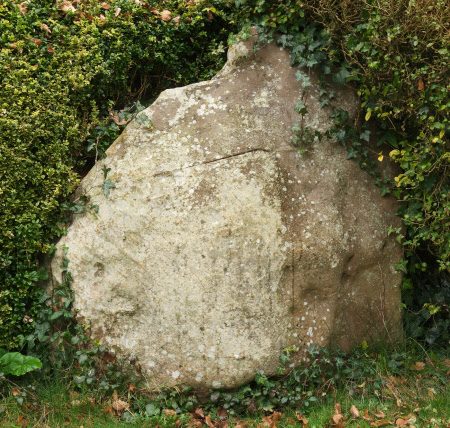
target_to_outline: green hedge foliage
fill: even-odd
[[[138,1],[119,0],[104,2],[95,1],[77,2],[36,0],[24,3],[3,0],[0,5],[0,345],[10,349],[18,345],[21,336],[30,330],[40,304],[38,282],[47,275],[39,266],[42,256],[49,251],[55,239],[63,233],[67,215],[76,208],[65,202],[79,182],[79,174],[95,151],[92,146],[105,150],[118,134],[120,126],[103,120],[112,109],[119,109],[142,97],[149,99],[163,89],[210,78],[220,69],[224,62],[223,47],[231,27],[224,4],[220,12],[213,7],[216,2]]]

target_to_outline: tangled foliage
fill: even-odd
[[[384,132],[380,142],[386,141],[394,148],[389,155],[401,166],[402,172],[396,179],[394,194],[406,203],[401,209],[400,214],[408,227],[406,236],[400,237],[410,256],[418,246],[427,246],[438,258],[442,270],[450,270],[450,213],[449,146],[450,71],[450,4],[443,0],[389,1],[385,0],[330,2],[321,0],[308,2],[306,9],[326,26],[343,59],[352,70],[347,80],[355,80],[366,111],[366,120],[373,115]]]
[[[165,1],[163,6],[156,2],[114,0],[109,2],[51,2],[40,0],[21,4],[6,0],[0,4],[0,263],[0,345],[11,349],[19,343],[20,335],[30,331],[39,306],[40,290],[36,283],[46,277],[45,271],[39,269],[39,261],[63,230],[68,215],[80,208],[64,202],[77,186],[80,172],[91,158],[108,147],[125,123],[115,111],[142,97],[149,99],[165,88],[210,78],[223,65],[222,47],[231,28],[224,5],[222,13],[213,8],[215,3]]]

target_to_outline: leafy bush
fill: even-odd
[[[405,328],[407,336],[417,340],[423,341],[429,345],[438,345],[444,347],[448,347],[450,340],[450,274],[447,272],[440,272],[438,263],[428,254],[422,252],[420,257],[413,257],[410,262],[409,277],[404,280],[403,291],[403,298],[405,310],[404,319]],[[425,260],[427,261],[427,270],[423,271],[421,267]]]
[[[39,268],[39,262],[56,238],[62,234],[69,215],[80,208],[64,202],[77,186],[79,174],[96,154],[101,156],[123,127],[107,120],[119,109],[142,97],[150,98],[167,87],[186,84],[211,77],[223,64],[223,45],[231,28],[225,12],[218,12],[213,6],[218,0],[207,3],[167,1],[162,4],[124,1],[73,3],[65,1],[53,3],[41,0],[20,4],[7,0],[0,5],[0,274],[0,344],[10,349],[18,344],[20,335],[30,331],[40,303],[38,281],[46,278],[46,273]]]

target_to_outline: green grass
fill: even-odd
[[[35,392],[37,397],[37,401],[28,400],[24,406],[19,406],[11,391],[1,402],[1,412],[0,427],[49,427],[53,428],[62,427],[93,427],[155,426],[158,420],[161,427],[169,427],[174,426],[176,420],[182,420],[181,426],[187,426],[190,415],[186,414],[175,418],[165,416],[151,419],[145,416],[139,418],[133,422],[122,421],[120,414],[114,415],[104,411],[107,403],[95,403],[95,397],[89,394],[71,397],[64,386],[55,381],[38,385]],[[398,407],[395,400],[387,398],[367,397],[352,397],[345,391],[338,392],[335,401],[340,403],[347,427],[369,428],[371,422],[362,419],[366,408],[374,421],[385,419],[394,422],[399,418],[413,415],[415,418],[414,427],[446,427],[450,422],[450,390],[446,388],[433,397],[417,397],[416,406],[408,405]],[[330,423],[335,410],[333,400],[326,403],[317,404],[309,409],[298,409],[297,414],[303,416],[308,419],[310,428],[321,428]],[[264,422],[264,417],[270,416],[270,412],[258,413],[251,415],[247,415],[241,419],[230,419],[230,428],[239,423],[246,422],[249,428],[256,427]],[[276,427],[283,428],[303,426],[298,420],[295,410],[280,409],[284,416],[276,423]],[[353,419],[350,412],[352,404],[360,411],[361,417]],[[374,416],[374,412],[383,412],[386,416],[381,419]],[[405,386],[412,386],[408,382]]]
[[[379,375],[380,388],[373,389],[373,380],[367,379],[357,385],[353,382],[344,380],[334,388],[328,378],[312,392],[319,399],[306,407],[302,403],[296,407],[271,409],[264,411],[253,411],[255,407],[247,404],[236,406],[236,413],[228,412],[227,419],[230,428],[240,424],[241,427],[255,428],[267,426],[274,428],[304,427],[297,417],[302,416],[307,419],[309,428],[334,427],[370,427],[378,421],[387,420],[395,427],[399,418],[411,420],[408,426],[438,428],[450,426],[450,389],[448,385],[450,370],[448,358],[443,350],[437,355],[411,343],[390,351],[380,349],[366,362],[375,367]],[[173,391],[159,402],[145,389],[138,390],[121,385],[115,397],[106,396],[97,391],[74,385],[69,372],[57,372],[58,376],[46,377],[40,374],[14,379],[0,384],[0,427],[37,427],[41,428],[74,427],[123,427],[128,426],[169,428],[174,426],[187,427],[192,417],[182,399]],[[203,409],[205,417],[210,413],[215,428],[224,428],[224,422],[217,414],[219,404],[204,402],[193,406]],[[339,403],[344,425],[333,425],[332,417],[336,414],[336,403]],[[159,415],[150,417],[144,409],[151,402],[158,406]],[[197,415],[196,421],[206,427],[208,419]],[[352,405],[359,411],[360,417],[354,418],[351,411]],[[182,409],[177,416],[170,411],[170,407]],[[356,358],[358,354],[350,354],[349,361]],[[257,401],[257,387],[253,385],[253,390]],[[365,413],[372,420],[364,420]],[[129,404],[129,413],[125,407]]]

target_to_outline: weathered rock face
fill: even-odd
[[[300,349],[296,361],[305,357],[303,352],[310,344],[349,346],[382,334],[392,336],[400,324],[400,275],[393,268],[402,255],[401,248],[387,233],[388,226],[399,226],[394,199],[381,197],[371,178],[354,162],[346,160],[346,150],[335,142],[322,141],[303,157],[290,143],[292,125],[300,119],[293,109],[301,93],[288,52],[270,44],[253,55],[250,40],[232,48],[226,68],[213,80],[163,92],[156,102],[144,112],[153,121],[154,130],[132,122],[109,150],[107,159],[99,163],[82,182],[82,188],[99,207],[98,220],[88,214],[78,216],[58,246],[67,245],[79,320],[91,324],[92,335],[119,353],[138,358],[150,385],[188,384],[200,389],[238,386],[252,379],[258,370],[274,374],[283,348],[295,345]],[[307,100],[309,112],[305,124],[322,132],[331,127],[330,112],[320,108],[315,85]],[[338,93],[338,104],[355,116],[360,103],[351,90],[345,88]],[[103,165],[111,169],[108,176],[116,186],[107,199],[102,193]],[[57,282],[61,249],[51,264]]]

